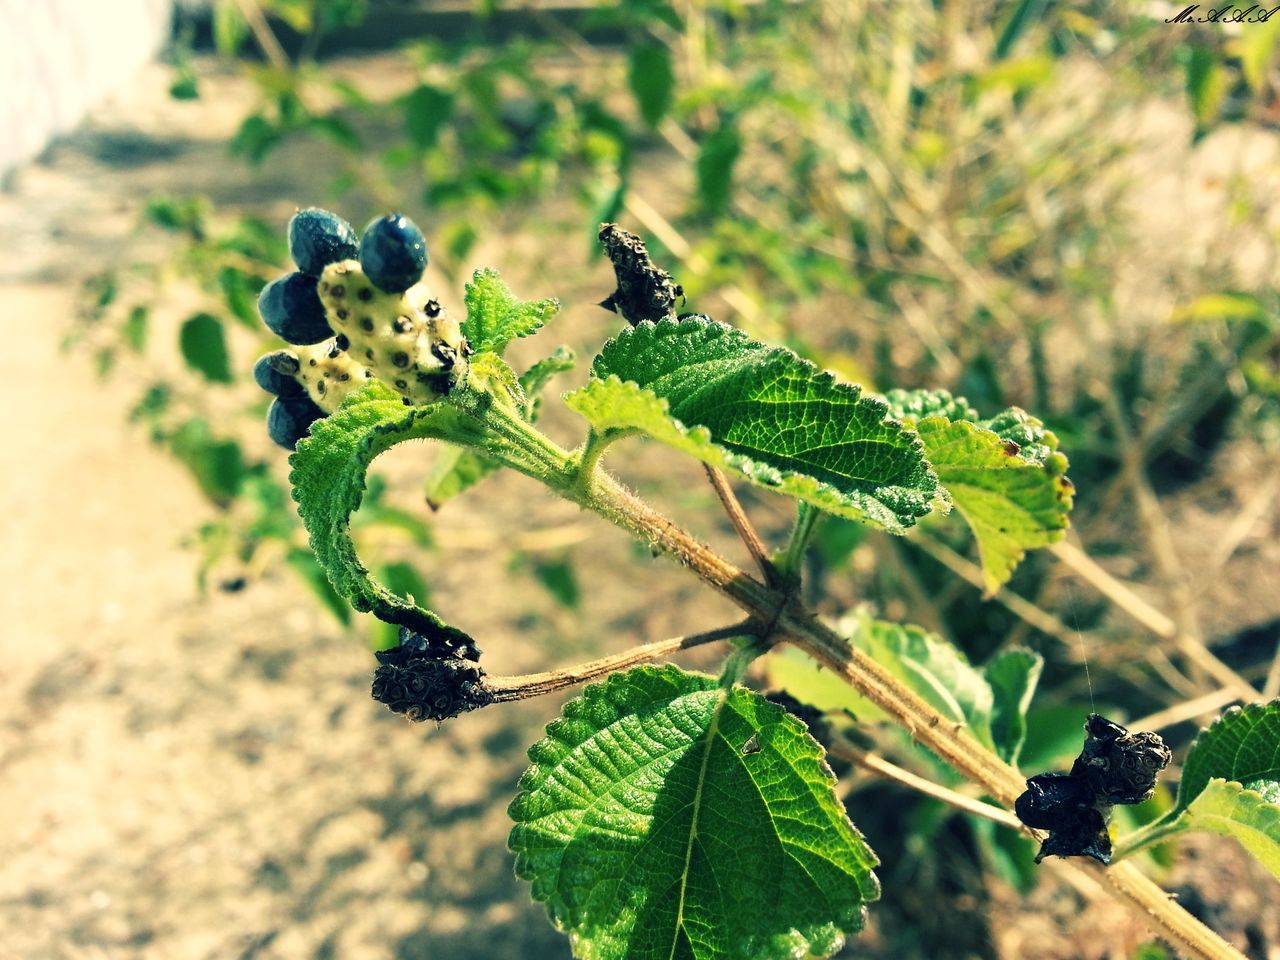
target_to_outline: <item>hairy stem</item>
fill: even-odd
[[[728,479],[720,469],[704,463],[705,472],[725,511],[736,531],[759,568],[768,586],[775,587],[779,584],[778,572],[770,558],[768,551],[733,490]]]
[[[964,795],[913,773],[875,754],[863,750],[845,741],[839,741],[831,745],[828,752],[833,756],[846,760],[877,776],[896,782],[957,809],[992,821],[1018,831],[1027,829],[1013,814],[997,806]]]
[[[738,624],[702,633],[668,639],[638,646],[618,654],[600,658],[567,668],[532,674],[508,676],[491,676],[485,679],[485,687],[494,697],[494,702],[509,702],[537,697],[601,677],[708,643],[748,634],[754,630],[750,620]]]
[[[819,510],[807,503],[799,502],[797,506],[797,516],[787,544],[775,559],[776,566],[783,576],[793,580],[798,580],[801,574],[801,569],[804,553],[822,515]]]

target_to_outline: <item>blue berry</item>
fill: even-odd
[[[349,223],[332,212],[316,208],[307,208],[296,213],[290,221],[288,231],[290,254],[302,273],[314,277],[319,277],[326,265],[344,260],[357,258],[358,242],[355,232]]]
[[[308,397],[304,396],[278,398],[272,403],[267,416],[268,435],[272,441],[289,450],[296,449],[297,442],[308,434],[311,424],[325,416],[325,412]]]
[[[388,293],[402,293],[420,280],[428,261],[427,245],[423,234],[411,220],[397,213],[393,213],[370,222],[360,242],[359,259],[364,273],[375,286]]]
[[[304,393],[303,385],[294,377],[300,366],[298,356],[288,351],[280,350],[260,357],[253,369],[253,377],[258,386],[268,393],[282,397],[298,396]]]
[[[288,343],[304,345],[317,343],[332,336],[316,287],[317,280],[298,271],[275,280],[262,291],[258,301],[259,312],[268,327]]]

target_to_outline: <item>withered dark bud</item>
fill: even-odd
[[[1027,790],[1016,799],[1015,812],[1021,822],[1033,828],[1050,830],[1036,858],[1037,864],[1046,856],[1089,856],[1106,865],[1111,861],[1111,846],[1107,823],[1112,805],[1141,803],[1153,794],[1158,773],[1171,761],[1171,753],[1157,733],[1145,732],[1131,734],[1122,726],[1093,713],[1085,723],[1086,736],[1081,753],[1074,762],[1070,773],[1042,773],[1027,780]]]
[[[1101,801],[1110,804],[1135,804],[1143,802],[1153,795],[1158,774],[1171,762],[1172,755],[1160,736],[1150,732],[1128,733],[1125,728],[1093,713],[1085,724],[1087,735],[1083,749],[1072,768],[1073,775],[1086,777]]]
[[[478,665],[479,651],[470,640],[460,644],[433,640],[402,627],[398,647],[374,653],[380,664],[375,672],[372,687],[373,698],[413,721],[442,720],[488,705],[494,699],[484,684],[485,671]]]
[[[613,224],[602,224],[598,238],[613,265],[617,283],[615,291],[599,305],[620,314],[632,327],[645,320],[654,322],[676,317],[676,301],[683,296],[683,289],[672,280],[671,275],[653,263],[642,240],[635,235]]]
[[[1105,818],[1096,807],[1096,795],[1086,778],[1064,773],[1042,773],[1027,780],[1027,790],[1016,799],[1015,812],[1020,821],[1030,827],[1049,830],[1050,835],[1035,858],[1037,863],[1049,855],[1067,856],[1078,855],[1090,856],[1105,864],[1110,862],[1111,845]]]

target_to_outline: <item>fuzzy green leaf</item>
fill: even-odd
[[[466,319],[462,323],[462,331],[476,352],[490,351],[501,354],[510,340],[527,336],[533,333],[559,311],[559,301],[551,298],[532,301],[518,301],[496,271],[489,269],[477,270],[465,288]]]
[[[179,333],[179,342],[181,353],[188,366],[197,371],[208,381],[218,383],[230,383],[233,379],[229,354],[221,321],[211,314],[201,313],[192,316],[183,323]]]
[[[424,497],[431,510],[439,509],[443,504],[459,495],[499,469],[501,465],[493,459],[475,451],[458,447],[448,447],[441,450],[424,483]]]
[[[628,83],[646,123],[651,127],[656,127],[670,109],[675,89],[676,81],[669,48],[664,44],[656,42],[635,45],[630,50],[628,66]]]
[[[316,557],[336,590],[358,611],[371,612],[386,622],[406,626],[430,637],[455,640],[465,636],[442,622],[436,615],[398,596],[377,582],[358,558],[350,534],[350,519],[364,497],[366,472],[374,457],[403,440],[430,438],[459,441],[474,437],[477,426],[448,404],[406,407],[396,392],[374,380],[344,402],[335,414],[316,422],[290,458],[293,494]]]
[[[992,689],[993,699],[991,722],[992,739],[997,751],[1006,762],[1015,765],[1026,738],[1027,726],[1026,715],[1043,667],[1043,657],[1031,651],[1021,648],[1008,650],[990,660],[984,668],[985,679]]]
[[[1236,782],[1271,797],[1273,802],[1280,803],[1280,699],[1231,709],[1198,735],[1193,743],[1184,762],[1177,802],[1171,814],[1175,815],[1186,809],[1215,777]]]
[[[976,537],[987,594],[994,593],[1011,575],[1027,549],[1043,547],[1063,539],[1074,489],[1065,475],[1066,458],[1052,453],[1043,464],[1019,455],[1018,444],[974,423],[929,417],[915,425],[925,445],[926,455],[946,492]]]
[[[937,474],[947,500],[956,506],[977,539],[987,593],[991,594],[1007,581],[1027,550],[1046,546],[1063,538],[1075,489],[1066,475],[1067,459],[1057,451],[1057,439],[1039,420],[1014,407],[986,420],[979,420],[977,412],[963,397],[954,397],[945,390],[891,390],[884,397],[891,416],[916,429],[924,442],[926,456]]]
[[[1186,829],[1213,833],[1234,838],[1243,846],[1275,877],[1280,880],[1280,800],[1274,793],[1270,798],[1257,790],[1245,788],[1241,783],[1213,777],[1181,814],[1180,821]]]
[[[556,375],[574,369],[576,362],[576,356],[573,350],[566,346],[560,346],[550,355],[535,362],[519,378],[520,385],[531,399],[535,399]]]
[[[555,924],[572,936],[575,956],[589,960],[785,960],[802,956],[827,957],[840,948],[844,934],[861,929],[865,903],[878,897],[874,855],[847,818],[821,748],[798,720],[749,690],[719,688],[715,680],[669,667],[641,667],[586,688],[529,752],[532,763],[510,808],[517,875],[531,882],[533,898],[545,902]]]
[[[592,383],[566,397],[566,402],[605,435],[641,432],[712,465],[733,470],[752,482],[811,503],[826,511],[901,533],[927,512],[938,488],[915,435],[885,416],[885,404],[819,370],[787,349],[762,345],[730,326],[700,318],[640,324],[609,341],[593,364]]]
[[[1183,766],[1176,804],[1161,819],[1121,839],[1116,847],[1128,853],[1185,830],[1202,830],[1234,837],[1280,879],[1280,699],[1230,709],[1199,734],[1189,750]]]

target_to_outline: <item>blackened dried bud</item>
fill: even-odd
[[[1088,856],[1105,865],[1110,865],[1112,848],[1104,814],[1095,808],[1088,808],[1075,817],[1062,821],[1046,838],[1036,856],[1035,862],[1039,864],[1046,856]]]
[[[1171,761],[1171,753],[1158,735],[1146,731],[1130,735],[1124,727],[1094,713],[1085,721],[1086,739],[1070,773],[1042,773],[1027,780],[1027,790],[1015,801],[1015,812],[1021,822],[1030,827],[1050,831],[1036,858],[1037,864],[1046,856],[1089,856],[1106,865],[1111,861],[1111,844],[1106,825],[1112,805],[1141,803],[1152,795],[1158,773]]]
[[[673,281],[670,274],[653,263],[642,240],[637,236],[613,224],[602,224],[598,238],[613,265],[617,283],[615,291],[599,305],[620,314],[632,327],[645,320],[655,322],[676,316],[675,302],[683,296],[683,289]]]
[[[1130,733],[1123,727],[1096,714],[1091,714],[1085,724],[1087,736],[1081,753],[1072,767],[1072,775],[1086,777],[1101,802],[1108,804],[1137,804],[1149,799],[1153,794],[1158,775],[1171,761],[1172,755],[1160,736],[1151,732]]]
[[[416,658],[402,665],[384,662],[375,671],[372,687],[372,697],[412,721],[434,720],[441,721],[487,705],[494,699],[483,683],[485,672],[475,663],[452,655],[442,658]]]
[[[393,648],[375,652],[376,658],[383,664],[403,666],[415,659],[438,659],[452,656],[478,662],[481,652],[473,639],[460,631],[448,628],[435,635],[430,636],[401,625],[399,632],[399,644]]]
[[[1052,830],[1061,822],[1064,816],[1072,816],[1080,810],[1093,809],[1095,802],[1095,795],[1086,779],[1069,774],[1059,773],[1042,773],[1027,779],[1027,790],[1018,797],[1015,804],[1015,812],[1021,822],[1033,828]]]

